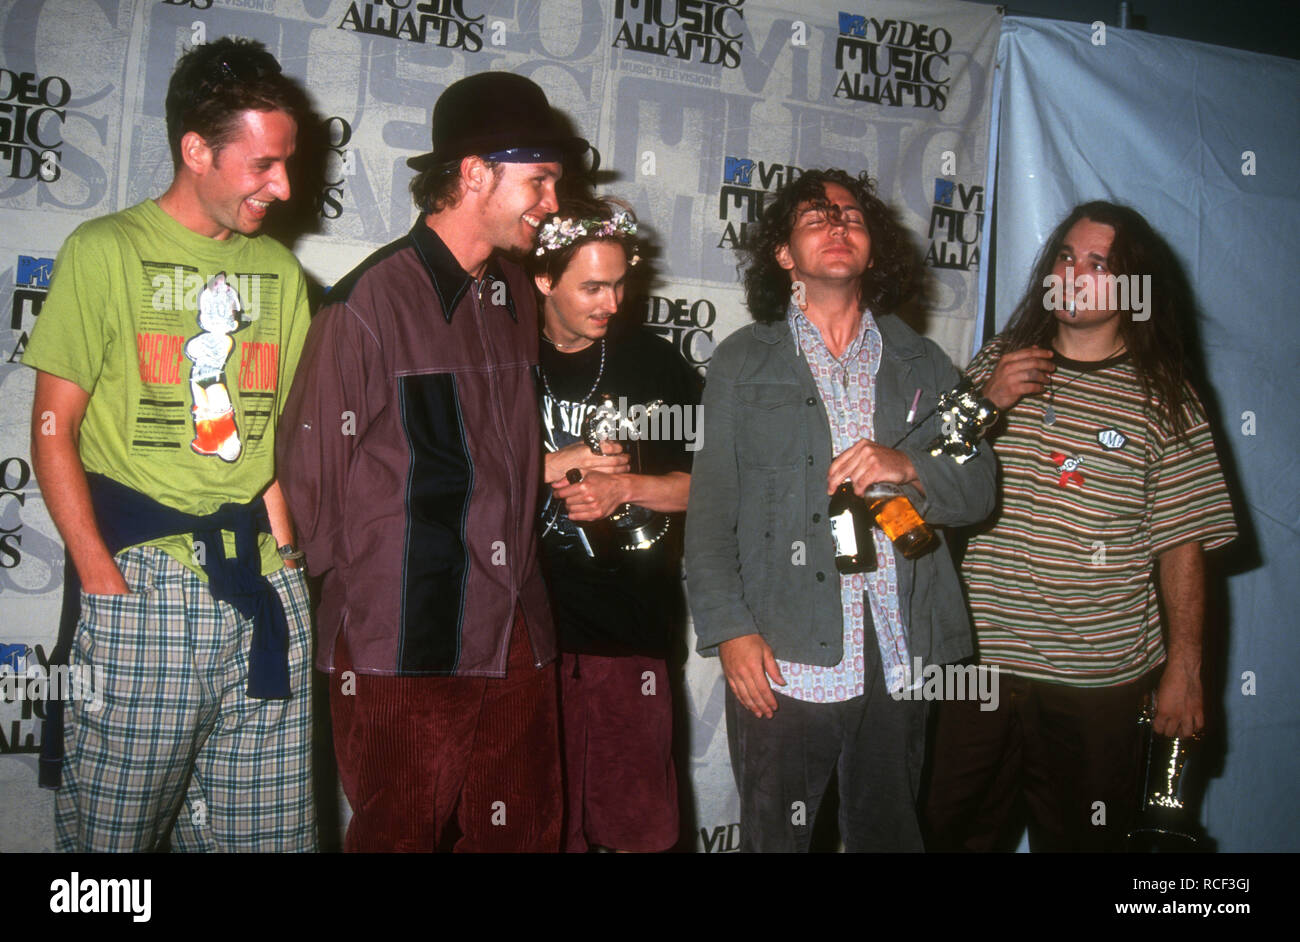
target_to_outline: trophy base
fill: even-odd
[[[1206,849],[1194,835],[1180,831],[1157,827],[1139,827],[1130,832],[1127,837],[1126,850],[1131,853],[1203,853]]]
[[[1200,827],[1184,809],[1164,808],[1148,804],[1138,815],[1127,836],[1127,851],[1135,853],[1197,853],[1206,851],[1208,847]]]
[[[617,531],[617,536],[620,543],[620,549],[626,552],[642,551],[650,548],[664,537],[670,528],[670,518],[658,514],[655,519],[634,527]]]

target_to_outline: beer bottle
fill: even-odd
[[[864,494],[865,503],[876,522],[905,558],[914,560],[936,549],[940,544],[938,535],[920,516],[901,488],[895,484],[881,482],[871,485]]]
[[[837,570],[844,575],[874,572],[877,566],[874,546],[872,517],[865,502],[853,492],[851,480],[847,480],[841,483],[830,499],[828,513],[836,553],[835,562]]]

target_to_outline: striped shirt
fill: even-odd
[[[778,659],[777,664],[787,684],[779,692],[806,702],[841,702],[865,694],[865,644],[874,642],[880,654],[883,677],[890,692],[901,691],[906,681],[909,648],[898,598],[897,572],[892,545],[879,528],[872,527],[878,568],[872,573],[839,575],[844,626],[842,660],[832,667],[808,665]],[[883,338],[869,310],[864,310],[857,333],[838,360],[830,353],[817,327],[791,302],[788,315],[792,336],[808,364],[829,418],[833,452],[836,456],[860,440],[873,440],[876,381],[883,351]],[[869,643],[864,632],[873,625],[875,630]]]
[[[1193,392],[1183,407],[1187,422],[1186,437],[1176,438],[1156,402],[1146,400],[1127,354],[1094,364],[1067,360],[1057,355],[1050,402],[1047,394],[1025,397],[1005,415],[1006,426],[993,441],[1003,474],[1000,510],[970,542],[963,565],[981,661],[1025,677],[1086,687],[1118,685],[1141,677],[1165,659],[1154,571],[1154,558],[1175,546],[1196,541],[1208,550],[1228,543],[1237,535],[1231,507],[1203,408]],[[978,385],[990,377],[1002,347],[997,338],[978,353],[966,371]]]

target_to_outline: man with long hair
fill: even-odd
[[[1027,804],[1033,850],[1121,850],[1138,801],[1140,750],[1137,719],[1144,698],[1155,688],[1155,732],[1170,736],[1195,736],[1205,724],[1201,674],[1205,550],[1223,545],[1235,536],[1232,513],[1203,408],[1185,376],[1179,323],[1191,310],[1172,252],[1138,212],[1109,202],[1090,202],[1073,209],[1050,236],[1007,329],[979,352],[966,371],[1005,415],[993,438],[1002,469],[1001,509],[970,541],[963,568],[976,627],[979,664],[1001,672],[1000,708],[988,712],[966,702],[941,704],[927,812],[933,849],[1009,850],[1019,830],[1018,802]]]
[[[827,499],[846,480],[857,495],[876,482],[897,484],[927,522],[935,527],[968,525],[984,518],[993,507],[995,466],[987,447],[962,465],[925,448],[939,431],[936,397],[954,387],[961,375],[935,344],[917,335],[892,313],[913,289],[912,253],[903,229],[867,179],[828,169],[807,172],[782,188],[765,211],[744,258],[747,302],[756,322],[733,333],[714,351],[704,397],[705,439],[694,463],[687,521],[688,591],[701,653],[720,656],[728,687],[726,714],[732,763],[741,797],[741,848],[756,851],[808,851],[819,806],[833,774],[838,774],[841,837],[850,851],[921,850],[916,803],[925,735],[925,704],[906,693],[913,658],[937,665],[967,657],[973,648],[955,567],[945,547],[908,560],[874,527],[876,571],[842,576],[836,568]]]
[[[310,621],[305,580],[295,566],[292,528],[275,480],[275,425],[310,321],[305,280],[289,250],[259,233],[270,205],[291,195],[287,168],[307,99],[258,42],[224,37],[182,55],[166,91],[166,125],[175,174],[163,195],[78,227],[59,252],[50,292],[23,360],[37,372],[31,452],[43,496],[68,550],[63,613],[55,659],[104,678],[101,709],[75,700],[51,705],[67,723],[46,722],[41,783],[56,787],[57,846],[73,851],[311,851],[317,847],[311,771]]]
[[[564,849],[578,853],[594,845],[616,850],[650,852],[670,849],[679,839],[676,775],[672,758],[673,715],[667,657],[681,626],[680,534],[689,488],[692,444],[696,439],[699,377],[670,344],[637,324],[617,323],[628,274],[638,260],[637,223],[630,209],[608,199],[565,198],[543,225],[531,267],[542,302],[543,321],[539,371],[546,485],[541,512],[543,549],[562,659],[560,683],[568,824]],[[608,420],[607,400],[625,421],[597,455],[586,437],[588,420]],[[604,545],[591,526],[603,527]]]

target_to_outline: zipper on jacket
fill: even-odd
[[[498,427],[502,430],[500,436],[504,444],[507,457],[507,479],[509,487],[510,509],[516,511],[511,516],[518,520],[519,502],[514,474],[516,466],[509,436],[505,432],[508,428],[505,418],[500,389],[500,379],[497,368],[501,364],[490,361],[490,355],[496,351],[488,349],[489,341],[481,306],[481,293],[486,282],[486,278],[476,281],[476,290],[472,291],[472,305],[479,330],[477,331],[483,351],[485,366],[495,367],[488,370],[492,398],[498,417]],[[510,614],[510,625],[513,632],[515,621],[515,606],[522,606],[521,594],[515,580],[516,567],[509,564],[509,579],[513,603]],[[540,668],[536,652],[529,635],[526,639],[534,656],[535,667]],[[522,552],[522,548],[516,546],[516,553]],[[528,630],[525,617],[525,630],[527,636]],[[507,649],[507,663],[510,658]]]

